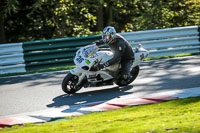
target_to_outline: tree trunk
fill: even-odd
[[[104,0],[100,0],[98,5],[97,14],[97,31],[99,31],[103,30],[103,25],[104,27],[103,22],[104,24],[103,20],[104,22],[103,15],[103,10]]]
[[[112,18],[113,14],[112,16],[113,10],[113,1],[109,0],[105,0],[106,4],[107,2],[107,8],[106,6],[104,18],[105,19],[104,22],[105,20],[104,25],[107,26],[112,26],[112,21],[113,19]]]
[[[0,0],[0,44],[5,43],[6,43],[5,35],[4,24],[4,17],[3,10],[4,0]]]

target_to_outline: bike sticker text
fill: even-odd
[[[81,61],[85,61],[83,60],[85,59],[80,56],[79,55],[76,59],[76,60],[79,64],[83,62]]]

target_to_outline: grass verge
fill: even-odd
[[[35,73],[48,72],[55,71],[64,70],[68,70],[72,69],[76,67],[75,65],[71,66],[64,66],[51,68],[43,69],[36,71],[23,72],[15,73],[4,74],[0,74],[0,77],[14,76],[19,75],[31,74]]]
[[[120,109],[112,111],[108,111],[97,113],[99,112],[92,113],[82,116],[76,117],[72,117],[70,120],[57,122],[52,122],[39,125],[33,125],[35,124],[21,126],[17,126],[10,128],[4,128],[0,133],[10,132],[11,133],[44,133],[52,132],[57,133],[63,132],[70,133],[114,133],[147,133],[177,132],[184,133],[188,132],[191,133],[193,132],[196,133],[200,132],[200,97],[195,97],[197,98],[192,98],[182,99],[160,103],[154,104],[137,106],[131,107],[127,107]]]
[[[159,59],[163,59],[174,58],[187,56],[198,55],[200,55],[200,53],[188,53],[186,54],[180,54],[168,56],[152,57],[149,57],[144,60],[146,61]]]

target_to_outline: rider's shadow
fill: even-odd
[[[74,105],[78,105],[88,103],[99,102],[103,101],[107,101],[111,100],[115,98],[120,98],[118,97],[125,95],[133,93],[131,92],[126,92],[129,90],[133,88],[133,86],[129,85],[130,86],[122,87],[113,87],[101,90],[90,91],[81,93],[76,93],[72,95],[65,94],[54,98],[53,101],[53,103],[47,105],[47,107],[60,107],[68,105],[69,106]]]

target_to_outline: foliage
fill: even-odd
[[[84,36],[100,34],[103,27],[110,25],[114,26],[118,32],[129,32],[141,30],[160,29],[162,28],[179,27],[195,25],[200,25],[200,0],[122,0],[124,1],[116,0],[84,0],[80,1],[74,0],[9,0],[3,0],[4,22],[4,27],[0,27],[5,29],[6,38],[8,42],[32,41],[37,40],[43,40],[48,39],[69,37],[76,36]],[[2,7],[2,2],[0,2],[0,7]]]

